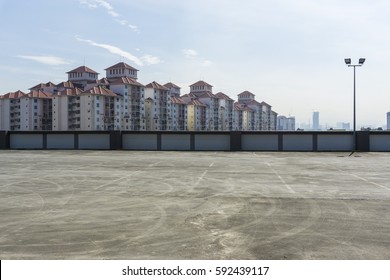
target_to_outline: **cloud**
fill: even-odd
[[[159,58],[155,56],[147,54],[142,56],[140,58],[128,52],[123,50],[118,47],[106,44],[103,44],[95,42],[91,40],[82,39],[76,36],[75,38],[79,41],[84,43],[88,43],[89,45],[105,49],[106,50],[113,54],[118,55],[122,57],[124,57],[131,61],[137,65],[142,66],[145,64],[148,65],[152,65],[162,63],[163,61]]]
[[[142,61],[143,61],[148,65],[152,65],[162,63],[163,61],[158,58],[158,57],[150,55],[145,55],[141,57]]]
[[[205,60],[207,59],[203,60],[202,65],[207,67],[212,65],[212,62],[209,60]]]
[[[96,8],[100,7],[104,8],[111,17],[115,18],[118,23],[124,26],[130,27],[129,28],[133,31],[139,33],[139,28],[135,25],[130,24],[127,20],[123,19],[119,19],[122,17],[118,12],[117,13],[111,4],[107,1],[103,0],[79,0],[79,3],[90,8],[96,9]]]
[[[207,67],[212,65],[212,63],[211,61],[204,58],[199,57],[199,53],[196,50],[192,49],[183,49],[182,52],[185,56],[185,57],[189,59],[193,59],[197,61],[198,62],[200,61],[203,66]]]
[[[185,49],[182,51],[184,55],[188,58],[196,58],[194,57],[198,56],[198,52],[196,50],[190,49]]]
[[[115,14],[113,16],[116,14],[114,11],[114,9],[109,2],[102,0],[79,0],[79,3],[82,5],[86,6],[90,8],[95,8],[102,7],[107,10],[108,13],[111,14],[110,12],[114,12]]]
[[[90,44],[92,46],[99,47],[104,49],[115,55],[119,55],[128,59],[134,63],[140,66],[143,66],[143,63],[141,59],[135,56],[128,52],[123,50],[118,47],[106,44],[103,44],[95,42],[91,40],[88,40],[82,39],[76,36],[76,38],[78,41]]]
[[[129,26],[130,28],[131,29],[135,32],[139,33],[139,28],[137,26],[130,24],[128,24],[128,28]]]
[[[35,56],[21,55],[16,56],[23,59],[32,60],[36,62],[48,65],[56,66],[59,65],[64,65],[71,64],[69,61],[63,58],[52,56]]]
[[[138,26],[130,24],[129,23],[127,20],[119,19],[115,20],[120,24],[124,26],[130,27],[129,28],[133,31],[139,33],[139,29]]]

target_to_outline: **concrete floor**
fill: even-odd
[[[0,259],[390,259],[390,153],[367,153],[348,157],[348,153],[297,153],[157,152],[104,151],[0,151]]]

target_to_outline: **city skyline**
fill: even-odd
[[[141,70],[140,82],[146,84],[154,80],[160,83],[172,82],[182,87],[182,94],[188,93],[190,84],[197,80],[204,80],[213,84],[215,92],[221,91],[233,98],[246,89],[255,94],[257,100],[269,102],[280,115],[295,116],[297,123],[307,122],[314,110],[321,113],[321,123],[335,128],[337,122],[352,122],[352,108],[353,72],[344,65],[344,58],[349,57],[356,62],[361,57],[368,59],[363,67],[357,70],[357,129],[363,126],[381,127],[386,123],[386,114],[389,110],[389,87],[386,82],[386,65],[390,58],[390,37],[386,33],[390,3],[382,1],[326,1],[246,1],[245,5],[231,1],[141,1],[100,0],[44,1],[0,0],[0,8],[3,12],[4,26],[0,32],[3,38],[7,38],[2,45],[0,73],[1,72],[0,95],[20,89],[25,92],[32,86],[41,82],[62,82],[66,71],[83,64],[104,74],[104,67],[116,61],[123,61]]]

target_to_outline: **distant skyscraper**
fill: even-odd
[[[319,112],[313,112],[313,130],[319,130]]]
[[[387,115],[387,130],[390,130],[390,112],[388,112]]]

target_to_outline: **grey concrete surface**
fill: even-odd
[[[0,151],[0,259],[390,259],[390,155],[385,153],[366,153],[348,157],[348,153],[311,153],[145,152],[119,151],[21,151]]]

